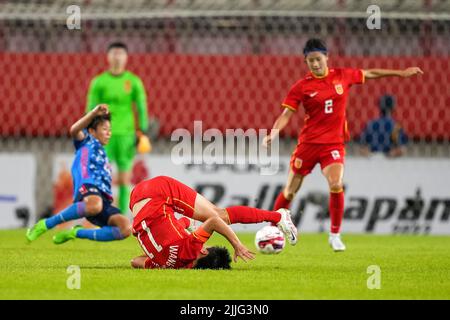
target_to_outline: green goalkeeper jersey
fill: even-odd
[[[138,128],[144,132],[148,129],[148,119],[146,95],[144,87],[140,78],[131,72],[126,71],[119,75],[114,75],[107,71],[95,77],[91,82],[88,94],[87,103],[87,111],[92,110],[96,105],[104,103],[108,105],[111,115],[111,119],[112,135],[122,135],[135,134],[136,129],[133,107],[133,102],[136,106],[138,119]]]

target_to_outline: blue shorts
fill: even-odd
[[[112,199],[110,196],[103,193],[94,185],[90,184],[83,184],[78,190],[74,202],[79,202],[83,200],[87,196],[92,195],[96,195],[101,197],[103,203],[101,212],[94,216],[87,216],[85,217],[88,221],[97,226],[102,227],[108,225],[108,221],[111,216],[116,214],[120,214],[120,210],[112,205]]]

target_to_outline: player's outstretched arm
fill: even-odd
[[[391,77],[393,76],[404,77],[404,78],[422,74],[425,73],[418,67],[410,67],[403,70],[380,69],[371,69],[363,70],[365,79],[375,79],[385,77]]]
[[[276,120],[269,135],[266,136],[263,141],[263,146],[267,147],[270,146],[271,142],[276,138],[281,130],[288,124],[291,117],[294,113],[293,111],[287,108],[285,108],[282,113]]]
[[[228,240],[235,250],[234,255],[234,260],[236,263],[238,257],[245,261],[249,260],[254,259],[255,255],[254,253],[250,251],[242,244],[237,236],[231,228],[219,217],[211,217],[206,220],[202,226],[203,230],[210,234],[211,234],[215,231],[224,236]]]
[[[93,110],[87,113],[70,127],[70,134],[74,140],[83,140],[84,138],[84,134],[82,130],[86,128],[93,119],[97,116],[108,114],[109,112],[108,106],[104,104],[101,104],[96,106]]]

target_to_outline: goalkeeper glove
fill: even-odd
[[[136,135],[137,135],[136,144],[137,152],[141,154],[148,153],[150,153],[152,150],[152,145],[148,137],[145,135],[140,131],[138,131]]]

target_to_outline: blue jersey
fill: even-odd
[[[71,171],[73,180],[74,190],[74,197],[75,199],[81,186],[85,184],[90,184],[96,187],[109,198],[112,198],[112,192],[111,188],[112,176],[111,166],[109,162],[103,145],[95,138],[88,133],[87,130],[83,130],[85,137],[82,141],[74,140],[75,154],[75,158],[73,162]]]
[[[380,152],[387,153],[393,148],[402,146],[408,143],[408,139],[402,128],[398,125],[395,122],[391,117],[382,117],[375,120],[370,121],[367,125],[361,136],[361,143],[367,145],[372,152]]]

